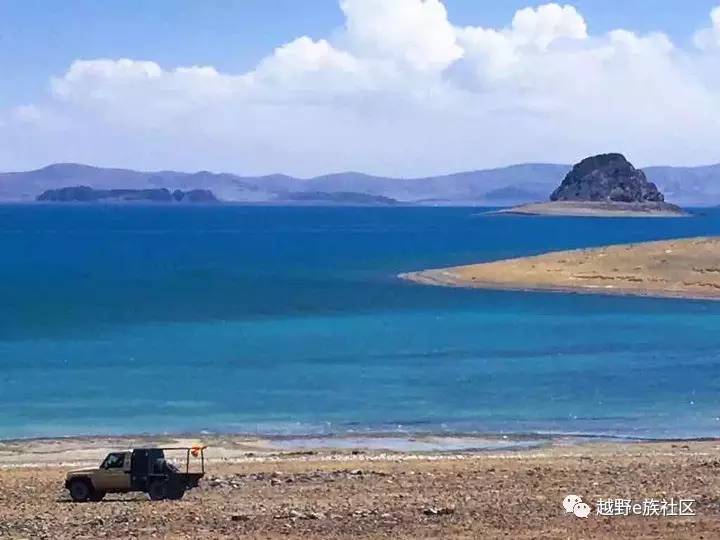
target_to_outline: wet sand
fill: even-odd
[[[64,539],[77,538],[207,539],[252,538],[380,538],[405,539],[428,538],[715,538],[720,524],[720,441],[666,442],[586,442],[560,438],[533,449],[475,452],[392,452],[360,449],[278,451],[270,441],[227,437],[208,440],[208,474],[199,488],[188,493],[182,501],[149,502],[144,494],[108,495],[102,503],[72,504],[61,484],[69,461],[92,461],[107,450],[134,444],[150,444],[150,439],[77,439],[53,441],[17,441],[3,447],[0,472],[0,538]],[[695,516],[597,516],[597,499],[694,499]],[[567,494],[577,494],[593,508],[586,520],[564,512],[561,502]]]
[[[400,274],[402,278],[423,284],[462,287],[500,289],[614,294],[720,300],[720,237],[699,237],[686,239],[609,246],[605,247],[547,253],[542,255],[486,263]]]

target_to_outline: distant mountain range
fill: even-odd
[[[538,163],[420,178],[392,178],[347,172],[302,179],[280,174],[251,177],[204,171],[193,173],[170,171],[146,172],[124,169],[102,168],[78,164],[54,164],[34,171],[0,173],[0,201],[33,201],[45,191],[73,186],[86,186],[96,189],[126,189],[211,190],[220,200],[236,202],[289,204],[379,204],[470,205],[506,206],[535,201],[545,201],[570,169],[570,165]],[[649,167],[644,169],[649,180],[656,183],[669,202],[687,206],[707,206],[720,204],[720,164],[697,167]]]

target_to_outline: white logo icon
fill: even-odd
[[[582,502],[581,496],[573,495],[567,495],[564,499],[562,504],[564,508],[566,513],[572,513],[575,505]]]
[[[581,518],[586,518],[591,514],[591,509],[589,505],[583,502],[580,502],[574,506],[573,511],[576,517]]]
[[[562,502],[563,507],[566,513],[574,513],[575,516],[579,518],[587,518],[591,512],[590,506],[582,501],[581,497],[574,495],[567,495]]]

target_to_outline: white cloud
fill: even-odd
[[[530,8],[525,8],[518,11],[515,15],[512,22],[512,37],[522,44],[531,44],[543,50],[556,40],[564,38],[573,39],[583,39],[587,37],[587,27],[584,19],[572,5],[561,6],[557,4],[545,4],[536,9]]]
[[[694,39],[695,43],[698,48],[707,50],[720,48],[720,5],[711,11],[710,16],[712,27],[700,30],[695,34]]]
[[[262,61],[255,74],[277,84],[284,85],[294,85],[300,80],[315,79],[322,76],[325,83],[334,80],[341,84],[357,78],[362,70],[361,64],[349,53],[335,49],[327,40],[314,41],[310,38],[305,36],[295,40],[276,49],[273,55]]]
[[[239,95],[242,88],[247,86],[247,77],[236,77],[220,74],[215,68],[208,66],[181,67],[167,71],[154,62],[125,59],[116,60],[106,59],[82,60],[74,62],[62,77],[52,79],[51,88],[55,106],[66,111],[83,111],[103,117],[110,121],[119,120],[123,122],[152,122],[191,112],[210,104],[217,104]]]
[[[217,169],[251,174],[280,171],[304,175],[349,169],[396,175],[419,175],[527,161],[572,161],[586,154],[609,150],[625,151],[637,163],[695,163],[716,160],[716,141],[720,135],[720,7],[712,12],[713,28],[699,31],[694,38],[701,50],[677,48],[663,32],[640,35],[627,28],[592,36],[582,15],[571,5],[550,4],[519,10],[505,27],[453,26],[440,0],[340,0],[347,24],[328,39],[301,37],[277,47],[250,72],[229,75],[209,66],[166,68],[154,62],[125,59],[79,59],[52,81],[46,100],[0,112],[0,169],[17,169],[63,160],[152,168]]]
[[[468,27],[457,29],[458,38],[470,59],[470,63],[479,70],[479,77],[495,80],[513,75],[513,68],[524,69],[523,63],[529,56],[544,55],[550,46],[559,41],[566,40],[582,40],[587,38],[587,27],[585,21],[575,8],[569,5],[548,4],[533,8],[525,8],[517,11],[509,28],[497,29],[478,27]]]
[[[454,30],[448,19],[445,7],[439,0],[341,0],[340,5],[346,17],[347,40],[362,53],[376,56],[385,59],[394,59],[411,68],[423,71],[442,70],[461,57],[463,52],[456,42]]]

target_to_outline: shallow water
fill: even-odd
[[[475,208],[320,208],[2,205],[0,209],[0,437],[216,431],[285,435],[391,433],[560,433],[662,438],[720,435],[720,302],[449,289],[415,285],[397,280],[398,272],[603,244],[720,233],[720,211],[711,210],[689,219],[616,219],[480,216]]]

